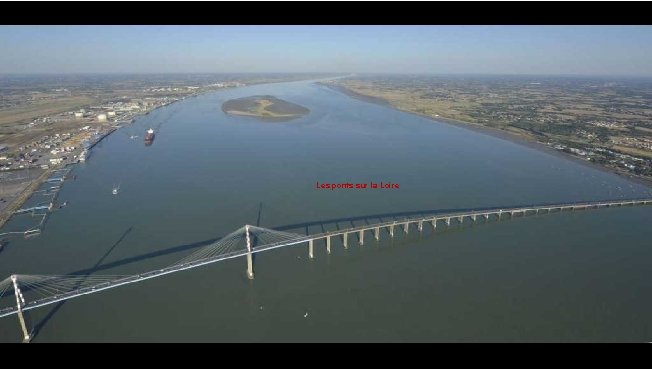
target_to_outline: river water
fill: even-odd
[[[361,101],[308,81],[253,86],[210,93],[163,107],[110,135],[95,148],[89,160],[72,170],[77,179],[66,181],[57,199],[69,204],[49,217],[41,236],[31,239],[14,238],[0,255],[0,280],[12,273],[54,275],[90,270],[97,275],[134,274],[167,266],[245,224],[310,233],[387,220],[404,213],[642,197],[652,194],[646,187],[557,156],[497,138]],[[652,226],[652,207],[630,207],[534,216],[440,230],[398,232],[392,241],[385,231],[378,243],[368,233],[363,247],[351,239],[348,251],[335,239],[329,256],[322,242],[315,243],[315,260],[308,260],[305,244],[256,255],[254,281],[247,280],[243,257],[82,297],[30,311],[31,324],[39,327],[35,342],[86,341],[650,341],[652,337]],[[309,115],[285,124],[261,122],[251,118],[225,115],[220,108],[223,101],[252,95],[271,95],[310,108]],[[398,182],[400,189],[334,190],[316,189],[316,183],[364,182]],[[0,319],[0,341],[19,342],[21,335],[16,316]],[[142,137],[148,127],[158,128],[153,145],[145,148]],[[26,215],[12,220],[5,228],[19,228],[31,220]],[[118,196],[111,195],[114,184],[121,186]]]

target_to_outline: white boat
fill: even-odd
[[[119,190],[119,185],[118,187],[114,187],[112,190],[112,194],[115,195],[117,195]]]

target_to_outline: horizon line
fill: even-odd
[[[239,75],[328,75],[339,75],[346,74],[347,76],[360,75],[372,76],[373,75],[391,75],[414,76],[522,76],[545,77],[624,77],[633,78],[637,77],[650,78],[652,74],[592,74],[570,73],[500,73],[466,72],[273,72],[268,72],[0,72],[0,76],[73,76],[96,75]]]

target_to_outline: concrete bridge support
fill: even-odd
[[[380,233],[380,228],[378,227],[374,229],[374,234],[376,242],[377,241],[379,241]]]
[[[332,237],[328,236],[326,238],[326,249],[328,254],[332,253],[331,252],[331,238]]]
[[[389,227],[389,231],[390,237],[392,237],[393,239],[394,235],[394,225],[390,225]]]
[[[451,219],[450,218],[446,218],[446,225],[449,226],[450,226]]]
[[[346,250],[348,247],[348,233],[344,233],[343,236],[343,245]]]
[[[433,228],[433,231],[436,230],[437,219],[433,219],[432,221],[431,219],[431,224]]]
[[[403,230],[404,228],[404,233],[407,234],[408,234],[409,230],[409,222],[406,222],[404,225]]]
[[[31,341],[32,337],[32,333],[27,327],[23,313],[22,309],[25,304],[24,298],[18,286],[17,277],[16,275],[12,275],[11,278],[13,285],[16,299],[17,307],[18,312],[17,313],[23,334],[24,334],[23,343],[27,343]]]
[[[423,231],[423,222],[422,220],[418,222],[418,231],[421,232]]]
[[[309,258],[312,259],[314,258],[313,241],[314,240],[309,240],[308,244]]]
[[[362,245],[364,244],[364,230],[360,230],[359,233],[359,244]]]
[[[471,216],[472,221],[475,223],[476,221],[476,215],[475,214]]]
[[[460,224],[464,224],[463,223],[464,216],[460,216],[459,218],[458,216],[458,220]]]
[[[254,279],[253,265],[251,240],[250,237],[249,229],[249,225],[245,225],[246,237],[247,248],[248,252],[246,258],[247,256],[247,277],[250,279]]]

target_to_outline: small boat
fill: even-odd
[[[139,136],[133,135],[132,136],[131,134],[130,139],[134,139],[138,137]]]
[[[24,238],[27,239],[39,236],[41,234],[41,230],[37,228],[38,229],[31,229],[24,232]]]
[[[114,187],[112,190],[112,194],[115,195],[117,195],[119,190],[119,185],[118,187]]]

